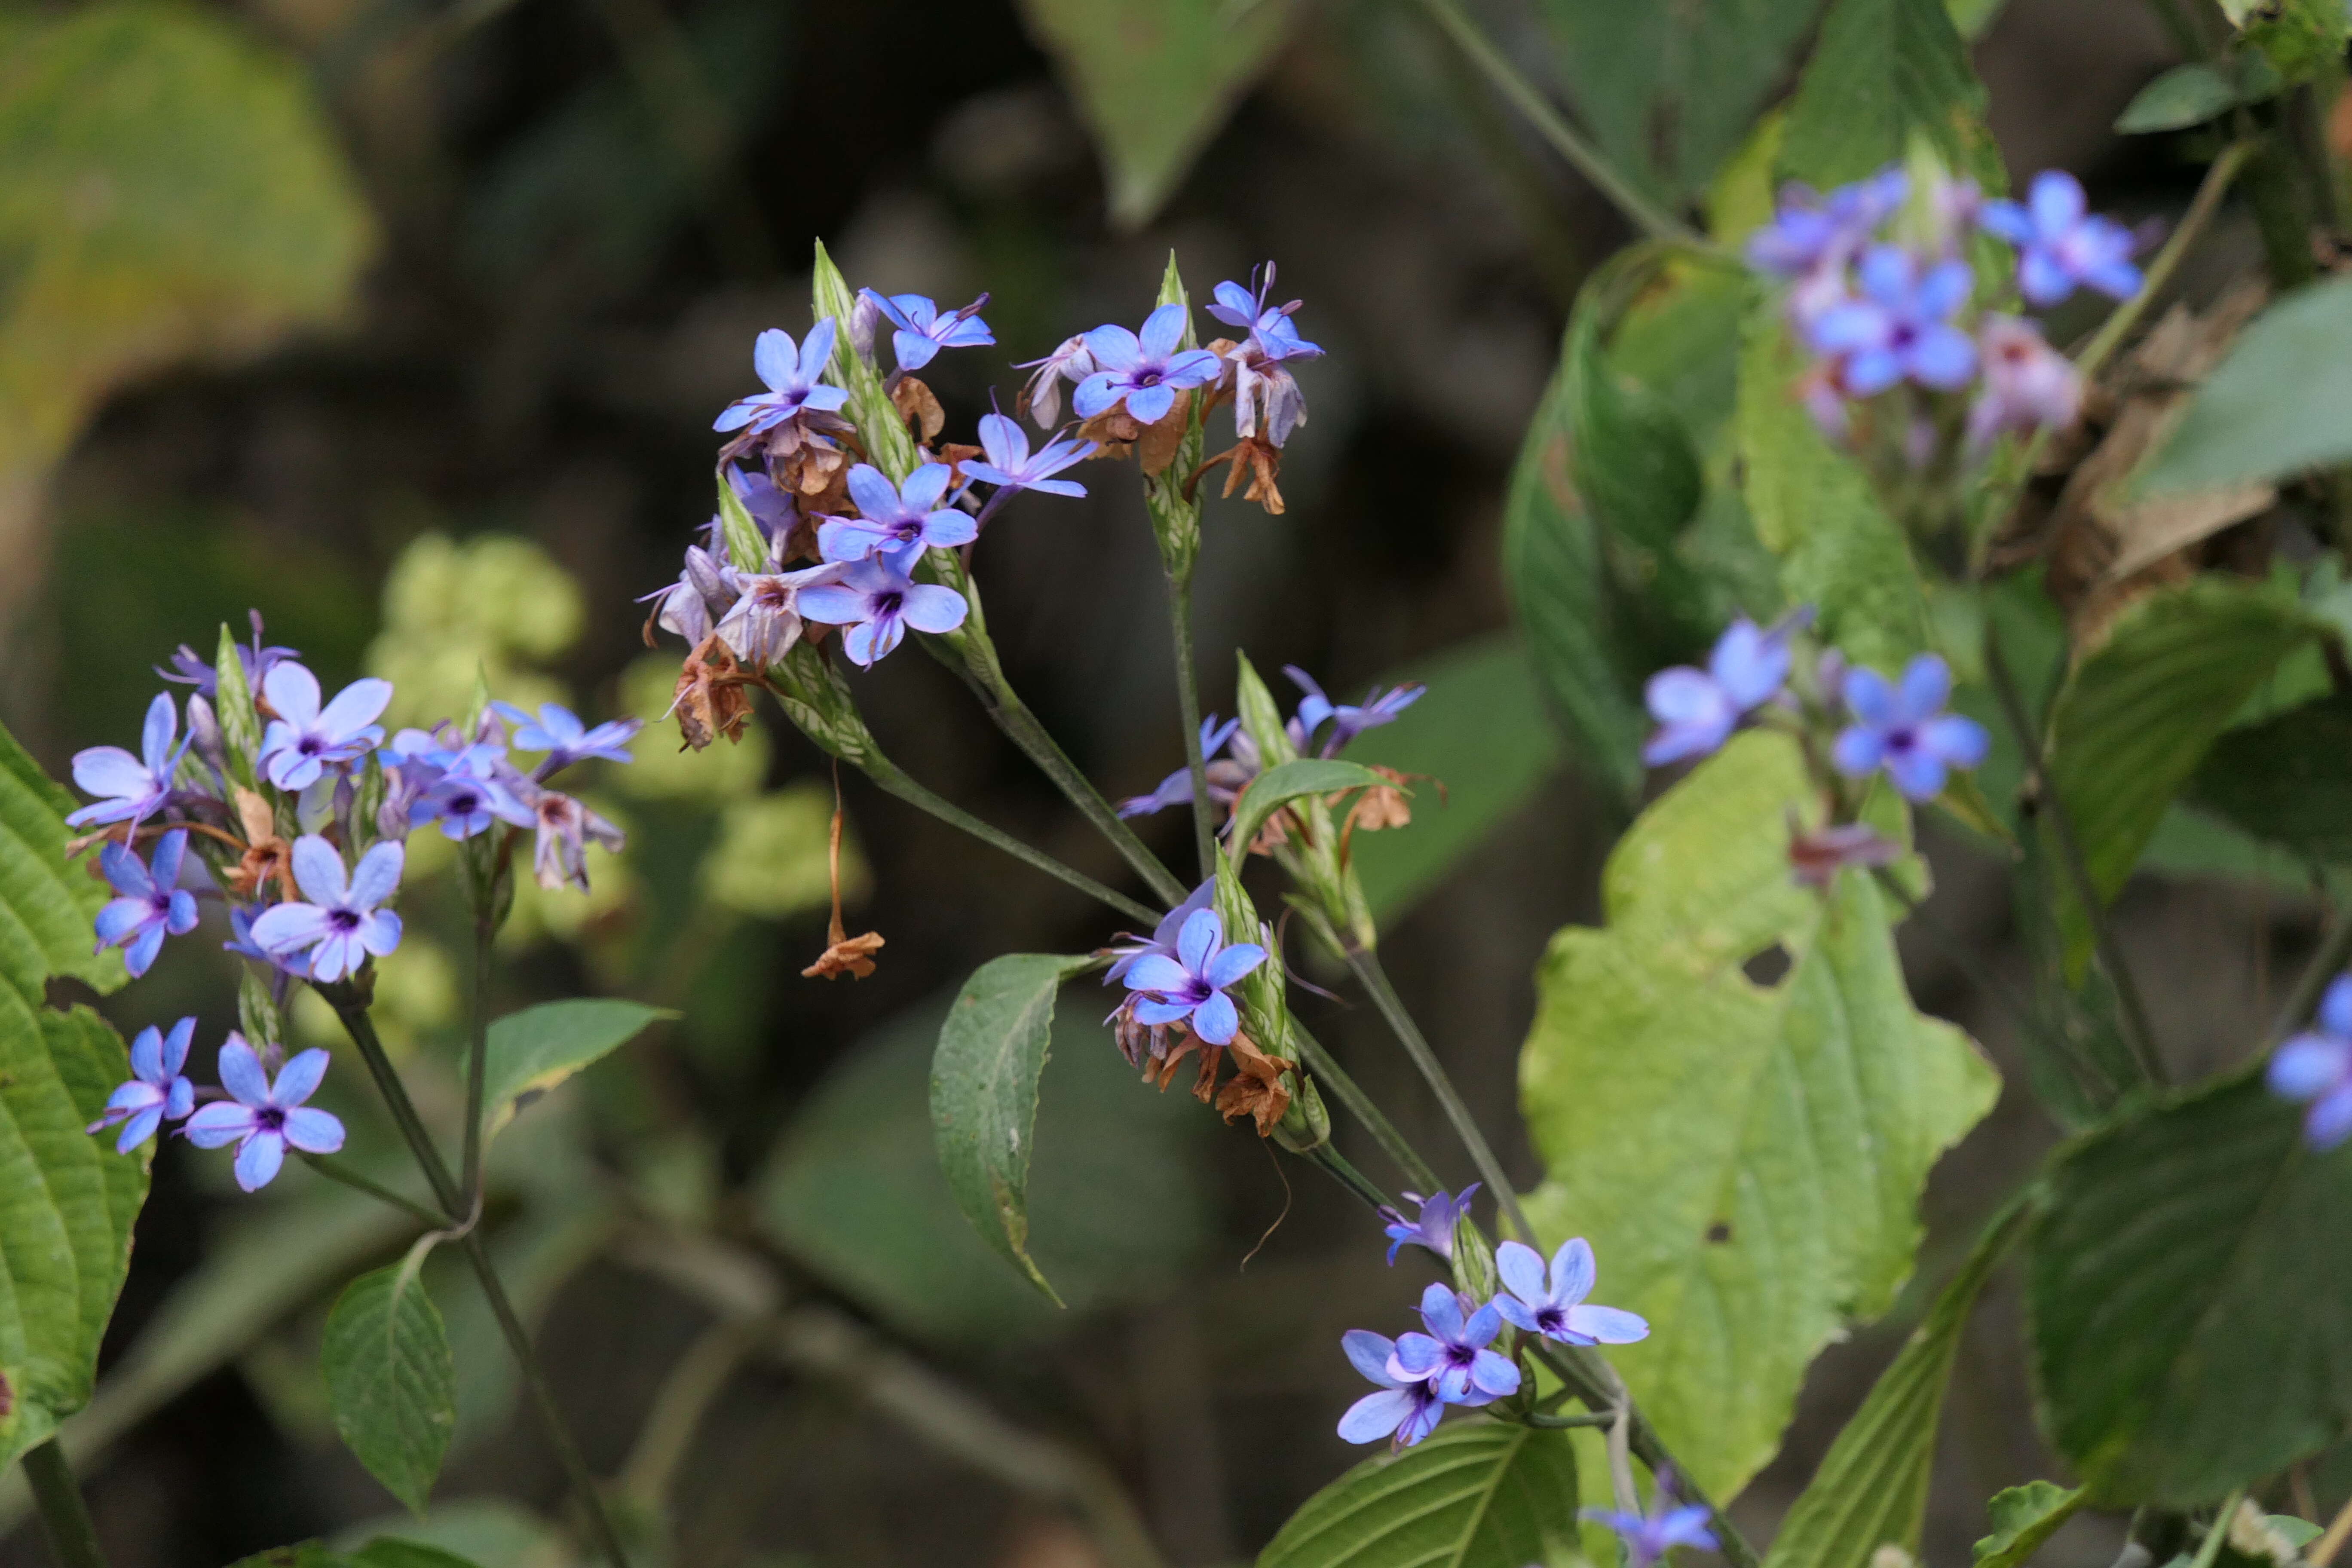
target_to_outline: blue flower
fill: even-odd
[[[1923,266],[1917,257],[1895,246],[1879,245],[1864,252],[1855,270],[1863,295],[1823,309],[1810,325],[1810,345],[1816,353],[1833,357],[1838,388],[1853,398],[1874,396],[1906,379],[1934,390],[1953,390],[1969,382],[1979,363],[1974,342],[1950,321],[1971,295],[1974,279],[1966,262],[1954,258]]]
[[[1325,758],[1333,757],[1362,731],[1391,722],[1425,693],[1425,685],[1410,683],[1381,691],[1375,688],[1362,705],[1333,704],[1312,677],[1296,666],[1283,666],[1284,673],[1304,692],[1293,719],[1287,726],[1294,743],[1303,754],[1310,751],[1314,735],[1327,721],[1334,725],[1317,753]]]
[[[844,569],[837,583],[818,584],[798,590],[798,613],[808,621],[850,627],[844,639],[844,649],[855,662],[866,668],[897,647],[908,627],[938,635],[961,626],[969,609],[961,595],[943,585],[913,583],[908,572],[915,552],[883,550]]]
[[[1133,1009],[1138,1022],[1156,1027],[1183,1022],[1205,1044],[1221,1047],[1230,1044],[1239,1028],[1238,1012],[1224,990],[1255,970],[1268,957],[1265,947],[1248,942],[1225,943],[1222,920],[1213,908],[1202,907],[1189,914],[1178,931],[1174,954],[1155,952],[1139,956],[1122,976],[1128,989],[1142,994]]]
[[[328,765],[341,765],[363,756],[383,739],[382,728],[373,722],[389,703],[394,690],[390,681],[371,678],[353,681],[321,710],[320,685],[304,666],[288,660],[272,668],[263,682],[263,694],[275,715],[264,731],[258,763],[268,781],[281,790],[299,793],[317,782]]]
[[[224,944],[224,950],[260,963],[278,973],[297,977],[309,977],[308,955],[299,952],[285,955],[271,952],[254,940],[252,931],[254,923],[265,910],[243,905],[233,905],[229,910],[231,939]]]
[[[1321,355],[1323,349],[1300,336],[1291,318],[1302,302],[1296,300],[1281,305],[1269,305],[1267,300],[1276,281],[1276,265],[1270,260],[1254,271],[1250,289],[1230,280],[1218,283],[1208,312],[1219,321],[1246,331],[1255,357],[1269,362]]]
[[[832,354],[837,331],[833,317],[819,320],[797,347],[792,336],[779,329],[763,330],[755,342],[754,368],[769,392],[749,395],[729,405],[714,422],[713,430],[724,432],[747,426],[755,435],[773,428],[806,410],[829,413],[843,407],[848,395],[841,388],[821,384],[820,379]]]
[[[348,880],[341,857],[325,838],[308,834],[297,839],[289,855],[296,882],[309,902],[289,902],[271,907],[256,919],[249,933],[254,942],[276,958],[308,953],[308,976],[322,983],[337,982],[363,965],[370,954],[385,955],[397,949],[404,929],[398,914],[377,908],[397,889],[404,865],[404,850],[398,842],[379,842],[367,851]]]
[[[1192,780],[1189,763],[1167,775],[1150,794],[1121,799],[1115,807],[1118,816],[1125,818],[1153,814],[1173,805],[1187,805],[1192,801]],[[1203,759],[1213,763],[1240,729],[1238,718],[1221,722],[1213,712],[1203,719],[1199,731]],[[1241,785],[1223,789],[1217,775],[1211,775],[1211,797],[1229,805]],[[1220,764],[1220,772],[1228,771],[1233,764]]]
[[[1671,1472],[1660,1471],[1649,1512],[1645,1515],[1604,1509],[1581,1509],[1581,1517],[1602,1523],[1618,1534],[1625,1546],[1629,1568],[1649,1568],[1677,1545],[1706,1551],[1718,1551],[1720,1542],[1707,1527],[1713,1513],[1704,1505],[1679,1506],[1674,1490]]]
[[[85,1129],[91,1134],[119,1123],[123,1127],[116,1145],[118,1152],[126,1154],[153,1135],[163,1121],[185,1119],[194,1108],[194,1085],[183,1073],[196,1020],[189,1016],[179,1020],[166,1035],[152,1025],[138,1033],[129,1051],[132,1078],[113,1089],[100,1118]]]
[[[280,661],[299,657],[294,648],[262,644],[263,622],[259,612],[248,609],[248,618],[254,635],[251,646],[236,645],[248,693],[258,689],[263,678]],[[184,643],[171,655],[170,668],[158,668],[155,672],[167,681],[189,685],[209,700],[218,696],[217,673],[212,662]]]
[[[1166,416],[1174,405],[1176,391],[1209,384],[1223,372],[1218,356],[1202,349],[1178,351],[1189,321],[1185,306],[1172,303],[1156,308],[1146,320],[1140,336],[1121,326],[1107,324],[1084,334],[1087,352],[1097,369],[1079,384],[1073,397],[1074,409],[1081,418],[1092,418],[1124,402],[1127,414],[1139,424],[1149,426]]]
[[[1426,1198],[1409,1191],[1401,1195],[1419,1206],[1418,1218],[1408,1221],[1394,1205],[1382,1205],[1378,1212],[1387,1223],[1384,1233],[1391,1241],[1386,1260],[1392,1268],[1402,1247],[1409,1243],[1422,1246],[1451,1263],[1455,1229],[1458,1220],[1468,1212],[1472,1197],[1483,1184],[1473,1182],[1456,1198],[1442,1189]]]
[[[2271,1058],[2265,1079],[2272,1092],[2281,1098],[2310,1105],[2304,1128],[2306,1143],[2316,1152],[2330,1151],[2352,1136],[2352,974],[2341,974],[2329,984],[2319,1008],[2315,1030],[2298,1034],[2282,1044]]]
[[[120,896],[103,906],[96,918],[97,952],[116,946],[125,947],[125,966],[133,977],[142,975],[153,963],[166,934],[182,935],[194,927],[199,914],[194,894],[178,887],[188,836],[186,829],[173,829],[158,839],[150,863],[142,863],[135,852],[110,841],[100,851],[100,870]]]
[[[1084,333],[1065,340],[1052,353],[1035,361],[1017,363],[1013,368],[1033,370],[1019,395],[1040,429],[1052,429],[1060,418],[1061,383],[1081,384],[1097,369],[1087,349]]]
[[[454,841],[470,838],[500,819],[520,826],[532,826],[533,815],[513,794],[506,781],[512,772],[505,766],[503,748],[478,742],[454,752],[428,752],[413,759],[409,766],[424,773],[438,772],[408,805],[407,825],[412,830],[437,821],[445,837]]]
[[[690,545],[685,552],[683,567],[677,580],[637,599],[639,603],[656,602],[650,615],[646,635],[649,639],[655,624],[685,638],[698,647],[709,637],[716,620],[736,603],[740,591],[740,580],[723,551],[710,551]]]
[[[1496,1249],[1496,1269],[1509,1294],[1496,1296],[1493,1304],[1505,1319],[1521,1330],[1572,1345],[1632,1343],[1648,1337],[1650,1326],[1644,1318],[1624,1310],[1583,1304],[1598,1278],[1594,1255],[1587,1240],[1578,1237],[1564,1244],[1553,1257],[1548,1278],[1541,1254],[1517,1241],[1506,1241]]]
[[[942,316],[933,300],[912,293],[886,297],[870,289],[861,289],[859,297],[894,325],[893,348],[897,369],[909,373],[927,365],[941,347],[981,346],[996,342],[988,326],[976,313],[989,301],[985,292],[962,309]]]
[[[1429,1436],[1442,1416],[1444,1405],[1430,1378],[1406,1379],[1393,1375],[1388,1368],[1396,1351],[1395,1342],[1369,1331],[1352,1330],[1342,1336],[1343,1350],[1355,1368],[1381,1390],[1362,1397],[1350,1406],[1339,1424],[1338,1434],[1347,1442],[1361,1444],[1392,1436],[1392,1447],[1399,1449],[1413,1446]]]
[[[1140,958],[1154,953],[1174,960],[1178,954],[1178,936],[1192,913],[1213,907],[1214,879],[1204,880],[1180,905],[1160,919],[1150,939],[1136,938],[1130,933],[1120,933],[1125,942],[1116,942],[1108,951],[1116,955],[1104,978],[1103,984],[1121,980]]]
[[[1399,1338],[1385,1369],[1399,1381],[1431,1379],[1438,1395],[1444,1403],[1476,1406],[1517,1392],[1522,1377],[1516,1362],[1489,1347],[1502,1330],[1504,1319],[1493,1303],[1479,1307],[1444,1283],[1433,1282],[1425,1289],[1419,1309],[1427,1332],[1408,1332]]]
[[[985,461],[965,460],[961,467],[965,477],[1010,490],[1033,489],[1066,497],[1084,497],[1086,487],[1075,481],[1055,479],[1051,476],[1093,456],[1099,449],[1094,442],[1056,438],[1032,455],[1027,436],[1015,420],[994,413],[981,417],[977,425]]]
[[[1742,717],[1779,695],[1790,671],[1789,636],[1793,621],[1765,632],[1744,616],[1734,621],[1714,646],[1706,671],[1681,665],[1654,673],[1645,686],[1645,705],[1660,727],[1643,746],[1643,760],[1653,766],[1710,754],[1720,748]]]
[[[821,554],[826,563],[844,563],[864,561],[878,550],[952,547],[970,542],[977,536],[977,524],[969,513],[942,504],[953,470],[946,465],[928,462],[915,468],[898,488],[878,468],[862,462],[852,468],[845,485],[860,516],[829,517],[820,525],[817,537]]]
[[[72,813],[65,819],[69,826],[79,826],[128,821],[135,826],[167,804],[173,788],[173,777],[194,735],[173,745],[178,726],[177,710],[169,693],[153,697],[143,721],[140,758],[114,745],[89,748],[76,753],[71,763],[75,784],[86,793],[102,798]]]
[[[1746,257],[1757,268],[1791,279],[1824,267],[1838,266],[1902,205],[1908,195],[1909,181],[1900,167],[1891,167],[1864,180],[1834,189],[1825,198],[1809,186],[1794,181],[1780,187],[1774,218],[1749,237]]]
[[[541,704],[535,718],[514,704],[496,700],[491,708],[515,726],[510,743],[519,750],[549,753],[533,772],[542,778],[589,757],[626,764],[634,761],[627,746],[642,729],[644,721],[635,718],[609,721],[590,729],[572,711],[556,703]]]
[[[1832,749],[1833,764],[1848,776],[1862,777],[1883,768],[1901,794],[1916,803],[1931,800],[1942,792],[1949,768],[1973,769],[1984,760],[1989,749],[1989,734],[1972,720],[1943,711],[1950,692],[1949,668],[1935,654],[1920,654],[1906,666],[1898,689],[1875,671],[1859,666],[1845,672],[1843,696],[1856,722],[1841,733]]]
[[[2064,300],[2079,286],[2086,286],[2122,300],[2140,289],[2143,276],[2129,258],[2136,247],[2131,232],[2112,219],[2086,213],[2084,188],[2071,174],[2052,169],[2035,176],[2025,205],[2007,199],[1986,202],[1979,215],[1981,227],[2019,247],[2017,281],[2027,301],[2044,307]]]
[[[302,1051],[285,1063],[273,1084],[257,1057],[240,1034],[232,1032],[217,1055],[218,1077],[232,1099],[199,1108],[185,1126],[184,1135],[199,1148],[213,1149],[236,1142],[239,1146],[233,1169],[240,1188],[249,1193],[267,1185],[280,1171],[288,1145],[306,1152],[326,1154],[341,1150],[346,1134],[342,1123],[331,1113],[304,1105],[320,1085],[331,1060],[328,1051],[315,1048]]]

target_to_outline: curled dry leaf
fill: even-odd
[[[686,748],[700,751],[723,735],[731,742],[739,742],[752,710],[744,688],[751,682],[724,642],[714,633],[692,651],[684,662],[672,705]]]
[[[938,398],[926,383],[912,375],[900,375],[890,392],[891,402],[908,424],[919,445],[928,445],[938,437],[946,425],[944,410]]]

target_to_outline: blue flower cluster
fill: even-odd
[[[2315,1152],[2328,1152],[2352,1138],[2352,973],[2338,975],[2325,991],[2314,1028],[2296,1035],[2281,1045],[2270,1058],[2265,1079],[2272,1092],[2284,1099],[2308,1105],[2305,1124],[2305,1140]]]
[[[586,843],[621,848],[621,832],[577,798],[549,787],[552,775],[590,757],[625,763],[641,721],[630,718],[590,727],[562,707],[492,704],[466,732],[452,723],[386,736],[379,721],[394,694],[387,680],[356,679],[330,700],[293,649],[264,646],[257,616],[252,647],[239,647],[235,681],[184,646],[163,678],[188,687],[184,739],[179,705],[168,691],[150,702],[138,756],[112,745],[86,749],[72,759],[75,783],[95,800],[67,817],[100,847],[100,869],[117,895],[96,916],[98,951],[120,948],[131,975],[145,975],[168,938],[194,931],[205,899],[226,905],[230,952],[259,967],[281,1008],[293,984],[335,984],[399,947],[404,925],[390,905],[404,873],[408,835],[429,825],[455,841],[499,829],[535,834],[534,873],[542,886],[587,888]],[[269,1076],[280,1046],[231,1033],[217,1056],[223,1099],[205,1104],[184,1073],[195,1021],[184,1017],[166,1035],[147,1027],[131,1047],[132,1078],[116,1090],[91,1132],[120,1125],[117,1148],[126,1153],[174,1121],[200,1148],[238,1143],[236,1177],[249,1191],[274,1178],[288,1147],[320,1154],[340,1147],[343,1130],[331,1114],[305,1107],[329,1065],[325,1051],[303,1051]],[[508,760],[509,750],[541,754],[528,770]]]
[[[1333,704],[1311,676],[1295,666],[1284,666],[1283,672],[1303,693],[1296,710],[1283,726],[1292,746],[1302,756],[1333,758],[1360,733],[1393,721],[1426,692],[1419,682],[1369,692],[1362,704]],[[1201,737],[1209,795],[1213,801],[1229,809],[1265,765],[1257,747],[1236,719],[1221,721],[1213,712],[1202,721]],[[1190,766],[1170,773],[1150,793],[1120,800],[1116,807],[1119,816],[1132,818],[1192,802]]]

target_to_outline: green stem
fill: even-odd
[[[1201,732],[1201,713],[1191,620],[1190,571],[1181,574],[1171,570],[1167,576],[1175,668],[1185,752],[1192,789],[1192,814],[1200,874],[1204,880],[1214,876],[1216,854],[1213,803],[1209,795]]]
[[[2299,1029],[2315,1011],[2328,984],[2352,959],[2352,911],[2340,911],[2322,944],[2305,966],[2277,1016],[2267,1043],[2272,1048]]]
[[[1453,0],[1420,0],[1423,8],[1472,63],[1550,145],[1647,237],[1701,249],[1712,249],[1704,237],[1646,198],[1627,181],[1598,149],[1585,140],[1535,86],[1520,73]]]
[[[457,1219],[415,1202],[371,1179],[333,1156],[298,1152],[303,1161],[321,1175],[404,1211],[433,1229],[447,1229],[459,1223]]]
[[[1613,1414],[1593,1413],[1564,1416],[1535,1412],[1519,1418],[1522,1424],[1534,1427],[1549,1429],[1570,1429],[1604,1427],[1613,1425],[1616,1418]]]
[[[2222,1545],[2230,1534],[2231,1522],[2246,1493],[2242,1486],[2232,1490],[2224,1500],[2210,1523],[2191,1568],[2213,1568]]]
[[[1363,1201],[1377,1213],[1391,1206],[1389,1198],[1328,1142],[1316,1147],[1307,1156],[1330,1173],[1355,1195]]]
[[[1000,685],[990,704],[992,718],[1114,848],[1152,891],[1171,907],[1181,902],[1190,890],[1143,842],[1061,747],[1030,709],[1007,686]]]
[[[2231,184],[2262,143],[2250,140],[2233,142],[2210,165],[2183,216],[2145,273],[2140,289],[2113,310],[2076,360],[2077,373],[2086,383],[2093,379],[2167,286],[2186,255],[2211,221]]]
[[[603,1555],[614,1568],[629,1568],[628,1559],[605,1512],[593,1479],[554,1401],[552,1390],[491,1261],[479,1229],[468,1227],[458,1239],[514,1358],[580,1508]],[[464,1215],[460,1191],[426,1131],[373,1025],[365,1000],[347,984],[317,987],[335,1009],[366,1064],[419,1166],[448,1213]]]
[[[487,1077],[487,1039],[488,1025],[488,981],[495,926],[487,907],[475,912],[468,1026],[467,1095],[461,1164],[464,1207],[460,1218],[479,1215],[483,1190],[483,1129]]]
[[[23,1468],[59,1568],[108,1568],[108,1563],[83,1498],[58,1439],[54,1436],[28,1449],[22,1457]]]
[[[1407,1178],[1425,1192],[1433,1192],[1443,1185],[1434,1173],[1354,1079],[1294,1016],[1291,1021],[1292,1034],[1299,1044],[1302,1058],[1313,1075],[1369,1131]]]
[[[1532,1241],[1536,1234],[1524,1215],[1517,1195],[1484,1134],[1423,1036],[1398,997],[1374,952],[1351,946],[1346,952],[1346,960],[1437,1100],[1501,1210],[1522,1239]]]

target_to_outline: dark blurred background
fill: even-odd
[[[944,354],[931,377],[958,431],[1069,332],[1143,315],[1171,246],[1196,296],[1271,256],[1326,357],[1303,371],[1312,420],[1289,446],[1286,516],[1213,504],[1197,595],[1205,701],[1230,711],[1234,647],[1349,692],[1508,626],[1497,539],[1504,488],[1579,279],[1625,237],[1613,212],[1545,153],[1404,5],[1313,5],[1151,222],[1115,229],[1090,142],[1050,62],[1007,5],[919,0],[256,0],[216,15],[292,59],[357,187],[343,234],[359,281],[255,353],[183,321],[156,330],[206,347],[200,369],[131,344],[58,426],[58,460],[17,453],[0,521],[0,716],[59,774],[76,748],[133,735],[159,660],[255,607],[331,682],[373,668],[402,679],[404,721],[462,703],[478,668],[595,714],[660,711],[678,649],[648,657],[633,598],[665,583],[710,507],[711,416],[748,390],[754,333],[807,325],[810,246],[822,236],[853,283],[961,301],[985,288],[999,348]],[[1427,1271],[1381,1268],[1375,1231],[1349,1199],[1190,1102],[1129,1084],[1086,997],[1071,999],[1041,1121],[1038,1250],[1078,1302],[1055,1317],[961,1229],[931,1167],[921,1088],[932,1022],[966,973],[997,952],[1084,951],[1111,929],[1087,902],[849,779],[855,929],[886,933],[879,973],[861,983],[799,979],[824,942],[822,834],[830,798],[819,755],[769,714],[745,751],[680,760],[657,725],[637,773],[595,783],[637,837],[588,905],[527,909],[502,1001],[598,989],[687,1011],[520,1122],[506,1141],[499,1237],[596,1470],[618,1477],[654,1563],[1127,1567],[1097,1527],[1120,1490],[1178,1568],[1242,1560],[1352,1457],[1330,1429],[1354,1392],[1337,1334],[1395,1319]],[[83,1470],[121,1568],[201,1568],[394,1508],[332,1438],[312,1367],[326,1290],[408,1239],[298,1173],[257,1202],[175,1144],[160,1155]],[[1158,565],[1130,480],[1097,466],[1087,501],[1027,500],[991,531],[977,565],[1013,681],[1106,790],[1140,792],[1179,760]],[[1396,981],[1528,1180],[1512,1085],[1536,957],[1553,929],[1596,914],[1596,872],[1619,823],[1566,760],[1384,932]],[[2105,128],[2171,54],[2147,11],[2126,0],[2011,0],[1976,49],[2011,171],[2067,166],[2127,216],[2177,208],[2197,171]],[[2011,964],[2001,875],[1943,846],[1935,932],[1906,931],[1921,1003],[1975,1031],[2012,1082],[2000,1110],[1940,1170],[1927,1202],[1931,1275],[2055,1133],[2022,1094],[2008,1029],[1942,945]],[[2271,951],[2304,941],[2305,905],[2254,885],[2145,881],[2123,905],[2169,1050],[2217,1059],[2273,988]],[[557,1472],[455,1278],[436,1283],[466,1371],[464,1423],[431,1531],[490,1565],[561,1563]],[[884,744],[934,789],[1105,879],[1119,868],[940,668],[909,652],[859,685]],[[1963,1562],[1990,1490],[2048,1473],[2005,1292],[1973,1321],[1951,1401],[1925,1555]],[[1908,1308],[1821,1360],[1784,1455],[1738,1503],[1741,1523],[1766,1532],[1902,1334]],[[387,966],[387,1013],[425,1093],[446,1078],[455,988],[425,867],[412,953]],[[1468,1173],[1393,1047],[1362,1009],[1308,999],[1307,1017],[1455,1181]],[[196,1010],[208,1040],[234,1020],[226,971],[177,948],[152,981],[109,1002],[125,1026]],[[729,1302],[782,1302],[801,1340],[730,1338]],[[2105,1563],[2120,1525],[2084,1520],[2044,1561]],[[2,1563],[44,1560],[13,1493]],[[1491,25],[1531,62],[1536,19],[1495,6]],[[767,869],[769,894],[712,881],[730,856]],[[704,1258],[663,1226],[721,1238]]]

